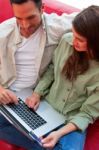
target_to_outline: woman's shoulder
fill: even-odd
[[[69,44],[69,45],[73,45],[73,33],[71,32],[67,32],[69,33],[64,34],[61,39],[61,41],[63,41]]]
[[[57,48],[56,49],[55,54],[58,56],[63,56],[64,54],[64,58],[66,55],[66,57],[70,55],[73,51],[73,45],[72,47],[73,43],[72,45],[73,37],[73,36],[72,32],[68,32],[70,33],[67,33],[63,35]]]

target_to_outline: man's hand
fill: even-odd
[[[1,85],[0,88],[0,104],[6,104],[13,103],[17,104],[18,103],[18,99],[15,94],[11,91],[2,87]]]
[[[35,110],[39,107],[40,101],[40,95],[34,92],[31,96],[27,98],[25,102],[28,107],[34,109]]]

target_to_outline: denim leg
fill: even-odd
[[[20,132],[13,126],[0,114],[0,139],[3,140],[4,140],[12,144],[16,144],[15,145],[23,147],[29,150],[42,150],[45,148],[40,147],[37,143],[30,140]]]
[[[86,132],[82,132],[76,131],[74,132],[73,132],[64,136],[61,138],[60,139],[58,143],[56,145],[54,149],[55,150],[83,150],[86,136]]]

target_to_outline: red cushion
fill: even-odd
[[[87,134],[85,146],[84,150],[99,150],[99,120],[97,120],[94,124],[89,126],[88,129],[88,133]]]
[[[0,141],[0,150],[24,150],[26,149],[13,145],[8,143],[8,142],[1,140]]]
[[[12,17],[13,16],[13,12],[10,4],[10,0],[0,0],[0,22],[1,22],[7,19]]]
[[[61,13],[66,13],[71,14],[69,13],[80,11],[80,10],[69,5],[63,3],[56,0],[43,0],[44,5],[45,3],[44,11],[48,13],[50,13],[54,12],[58,14],[59,15],[63,14]]]

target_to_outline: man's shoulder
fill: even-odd
[[[52,22],[56,22],[58,24],[63,23],[72,22],[72,21],[74,18],[78,13],[76,12],[70,14],[64,13],[60,14],[62,15],[55,14],[57,13],[52,13],[48,14],[44,12],[43,15],[46,21],[50,22],[50,24],[52,20]]]
[[[51,13],[49,14],[45,12],[44,11],[43,15],[46,19],[50,19],[48,18],[52,19],[56,17],[60,18],[60,16],[55,13]]]
[[[65,15],[66,14],[64,14],[60,16],[58,14],[54,13],[48,14],[44,12],[43,15],[46,21],[51,24],[51,23],[55,22],[53,23],[57,22],[59,24],[58,20],[59,22],[59,20],[62,21],[63,21],[63,19]]]
[[[58,22],[58,21],[60,17],[56,14],[54,13],[48,14],[44,12],[43,15],[43,22],[44,20],[43,24],[44,23],[46,27],[52,27],[56,26],[56,22]],[[59,23],[57,23],[57,24],[58,24]]]
[[[15,28],[16,24],[16,19],[14,18],[10,18],[12,19],[9,19],[5,21],[0,24],[0,37],[2,37],[6,36],[12,32]]]

